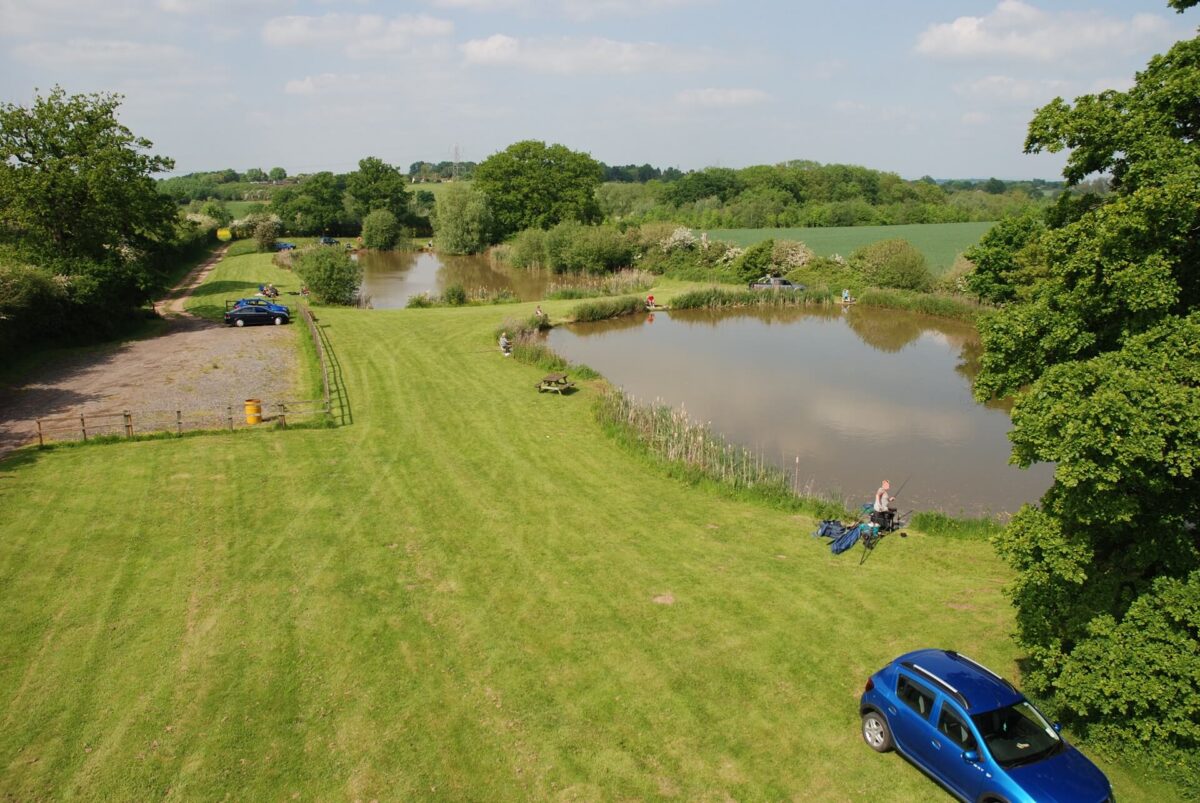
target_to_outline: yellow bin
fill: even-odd
[[[246,424],[251,425],[262,423],[262,411],[261,400],[257,399],[247,399],[244,404]]]

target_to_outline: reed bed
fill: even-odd
[[[987,311],[986,307],[965,298],[891,289],[869,288],[860,293],[858,300],[861,304],[868,306],[898,309],[936,316],[973,322]]]
[[[547,286],[544,296],[546,300],[579,299],[621,295],[644,292],[654,286],[656,276],[650,272],[636,269],[629,269],[606,275],[576,275],[563,282],[553,281]]]
[[[826,288],[800,291],[762,290],[734,290],[712,287],[685,292],[671,299],[670,304],[671,309],[714,309],[740,307],[772,307],[801,306],[815,304],[829,304],[835,301],[834,295]]]
[[[577,305],[567,314],[576,322],[587,322],[604,320],[645,311],[645,301],[637,296],[624,296],[616,298],[593,301]]]
[[[519,300],[509,288],[494,289],[485,287],[465,288],[456,285],[448,288],[443,295],[425,294],[413,296],[408,299],[407,308],[422,308],[456,306],[480,306],[518,303]]]

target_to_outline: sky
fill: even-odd
[[[876,0],[420,0],[0,0],[0,101],[25,105],[57,84],[71,93],[102,91],[124,94],[121,121],[177,163],[175,173],[282,166],[291,174],[320,171],[350,172],[362,157],[375,156],[405,169],[414,161],[480,160],[524,138],[559,143],[610,164],[646,163],[685,170],[775,163],[795,159],[863,165],[913,178],[1059,178],[1063,154],[1023,155],[1024,136],[1034,109],[1053,99],[1128,87],[1151,56],[1196,33],[1200,12],[1177,15],[1161,0]]]

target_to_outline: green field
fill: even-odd
[[[0,799],[481,800],[932,800],[940,793],[900,757],[874,755],[858,738],[857,699],[867,675],[902,651],[933,644],[957,649],[1017,677],[1013,614],[1000,589],[1011,575],[983,541],[922,535],[885,540],[861,567],[856,553],[833,557],[805,518],[682,483],[601,432],[590,411],[594,387],[565,397],[533,391],[541,371],[498,356],[492,333],[502,316],[533,312],[527,305],[420,310],[318,309],[320,324],[335,350],[350,424],[329,430],[264,430],[18,453],[0,464]],[[261,255],[222,262],[194,306],[202,309],[263,279],[289,287]],[[1106,763],[1122,801],[1171,799],[1173,791]],[[573,305],[566,301],[541,303],[557,319]]]
[[[769,238],[803,241],[820,256],[849,255],[855,248],[885,239],[904,238],[924,253],[932,272],[939,276],[951,267],[957,255],[977,242],[994,223],[967,222],[963,223],[846,227],[771,229],[729,229],[708,231],[710,238],[732,242],[745,247]]]
[[[225,204],[235,219],[244,217],[252,212],[261,211],[266,211],[270,202],[262,201],[229,201]]]

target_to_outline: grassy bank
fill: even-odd
[[[668,476],[656,462],[605,436],[591,409],[592,387],[564,397],[533,391],[541,369],[499,356],[492,334],[500,310],[468,307],[432,310],[319,310],[320,324],[337,353],[353,424],[329,430],[266,431],[17,454],[0,465],[0,792],[4,799],[268,799],[493,800],[708,799],[919,800],[938,795],[928,779],[897,757],[873,755],[858,736],[857,698],[867,675],[903,650],[929,645],[953,646],[1016,677],[1011,612],[1000,591],[1009,573],[980,539],[923,536],[883,541],[867,564],[830,555],[808,516],[726,496]],[[1113,769],[1121,800],[1169,800],[1171,791]],[[211,284],[274,281],[256,256],[214,274]],[[207,288],[198,306],[212,306],[240,286]],[[542,302],[552,319],[562,319],[574,302]]]
[[[951,267],[957,255],[977,242],[994,223],[972,223],[963,223],[813,228],[767,229],[731,229],[708,231],[709,238],[731,242],[744,247],[772,238],[779,240],[798,240],[804,242],[819,256],[848,255],[857,248],[885,239],[900,238],[907,240],[924,254],[934,275],[940,275]]]

